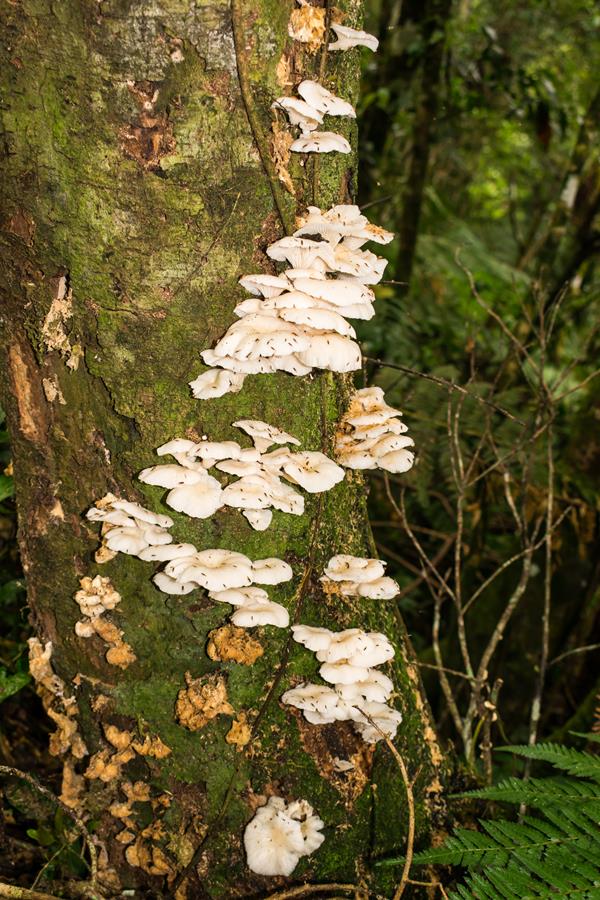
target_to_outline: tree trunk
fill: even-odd
[[[95,831],[109,852],[100,860],[106,882],[113,867],[123,887],[143,886],[168,896],[183,882],[190,897],[255,897],[295,882],[371,882],[386,893],[400,870],[372,870],[372,860],[406,850],[408,803],[400,771],[384,743],[374,753],[344,724],[312,727],[278,701],[287,686],[316,672],[314,656],[291,640],[289,630],[268,627],[255,634],[265,653],[251,666],[211,660],[206,652],[209,632],[225,623],[227,607],[210,602],[200,590],[176,599],[154,589],[150,564],[122,554],[100,566],[94,560],[99,530],[85,520],[84,511],[109,491],[165,513],[163,490],[139,484],[135,474],[156,462],[155,447],[174,437],[240,439],[231,422],[244,417],[262,419],[297,435],[305,449],[328,448],[351,386],[346,377],[249,376],[240,394],[195,402],[186,383],[201,372],[199,354],[223,335],[243,294],[236,281],[244,273],[270,270],[264,248],[282,234],[281,218],[292,221],[296,204],[350,202],[354,186],[355,157],[332,153],[318,162],[318,184],[311,183],[313,166],[292,165],[297,201],[274,182],[268,139],[270,103],[303,77],[318,76],[320,57],[310,56],[286,36],[291,4],[264,0],[232,4],[225,2],[114,0],[2,0],[5,194],[2,234],[2,397],[11,425],[22,553],[33,623],[41,642],[53,641],[52,666],[76,699],[76,721],[89,755],[73,763],[86,776],[84,793],[69,762],[63,796],[96,822]],[[419,691],[419,681],[394,604],[323,597],[318,579],[328,558],[339,551],[371,556],[363,479],[350,471],[341,486],[310,499],[304,517],[276,513],[268,531],[253,532],[238,511],[223,509],[206,521],[173,514],[175,539],[204,547],[228,547],[258,558],[280,556],[293,564],[295,580],[272,594],[289,607],[291,620],[340,628],[356,626],[383,631],[395,640],[396,705],[405,716],[396,742],[414,781],[417,836],[426,834],[438,754]],[[326,842],[287,879],[254,877],[245,864],[241,835],[261,797],[273,794],[310,800],[325,823]],[[107,662],[105,641],[74,635],[80,578],[99,574],[109,578],[123,600],[106,619],[119,627],[136,660],[120,666]],[[220,715],[193,733],[175,720],[175,703],[188,671],[194,678],[221,673],[238,722],[245,715],[252,731],[249,743],[231,743],[232,715]],[[354,101],[358,90],[358,50],[327,58],[326,85]],[[126,819],[117,815],[125,782],[140,782],[149,799],[135,803]],[[355,768],[347,774],[334,771],[334,757],[354,756]],[[346,24],[360,21],[360,3],[344,3]],[[133,737],[138,749],[114,756]],[[156,736],[171,750],[163,758]],[[355,138],[353,125],[337,128]]]

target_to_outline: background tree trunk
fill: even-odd
[[[333,377],[253,376],[240,393],[204,403],[193,400],[186,383],[200,372],[199,354],[224,333],[243,294],[236,282],[243,273],[269,270],[264,247],[282,234],[270,180],[263,167],[240,91],[229,3],[127,0],[2,0],[5,194],[2,235],[2,396],[12,431],[22,554],[33,620],[41,640],[54,642],[53,667],[76,694],[79,727],[90,754],[107,749],[107,725],[132,732],[138,740],[157,735],[172,751],[164,760],[139,752],[111,782],[87,778],[84,804],[125,887],[145,884],[160,892],[162,876],[187,871],[188,897],[257,896],[279,881],[252,876],[246,867],[240,838],[261,793],[309,799],[327,825],[323,848],[300,864],[290,880],[349,881],[367,879],[370,860],[405,849],[408,804],[401,777],[385,744],[373,754],[343,725],[313,728],[281,706],[278,699],[293,679],[316,671],[313,655],[291,642],[289,631],[268,628],[258,635],[265,653],[253,666],[213,662],[206,654],[207,634],[227,619],[227,609],[197,593],[173,599],[153,588],[149,564],[121,555],[99,568],[93,560],[99,537],[82,514],[109,490],[164,513],[163,490],[140,485],[135,474],[155,461],[154,448],[174,436],[239,439],[230,422],[243,417],[264,419],[297,435],[306,449],[328,448],[351,382]],[[427,789],[435,789],[436,748],[419,693],[418,680],[394,605],[323,598],[317,580],[327,559],[338,551],[370,555],[363,478],[349,472],[342,486],[309,501],[303,518],[276,513],[269,531],[253,532],[238,512],[224,509],[205,522],[175,515],[174,538],[204,547],[231,547],[255,557],[283,556],[294,565],[294,583],[271,593],[289,607],[292,619],[337,629],[357,625],[384,631],[396,640],[397,705],[405,716],[397,741],[414,783],[418,835],[428,829]],[[291,3],[258,0],[237,9],[238,49],[244,46],[256,122],[268,134],[270,103],[294,82],[317,72],[321,59],[307,56],[286,37]],[[123,598],[113,618],[138,659],[124,671],[108,663],[100,639],[78,639],[72,629],[80,611],[72,598],[82,576],[107,575]],[[194,734],[175,722],[174,704],[188,670],[195,677],[220,670],[226,677],[230,704],[252,725],[252,741],[241,751],[225,740],[232,718],[222,715]],[[134,833],[160,820],[162,825],[146,831],[143,866],[131,868],[115,835],[124,827],[109,811],[124,780],[146,782],[154,799],[167,793],[171,805],[137,803]],[[352,199],[356,158],[332,154],[320,162],[316,185],[297,161],[292,169],[299,203],[315,198],[322,207]],[[358,90],[358,50],[327,60],[327,85],[354,101]],[[333,758],[357,754],[355,771],[343,776],[333,770]],[[360,3],[344,4],[347,25],[360,21]],[[279,205],[293,219],[294,203],[288,194]],[[378,877],[383,892],[394,874]],[[339,129],[352,136],[354,126],[343,121]]]

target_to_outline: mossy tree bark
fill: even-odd
[[[2,232],[2,396],[13,436],[21,546],[33,622],[42,641],[53,641],[53,666],[77,696],[79,727],[91,755],[107,748],[106,726],[113,724],[139,738],[157,734],[172,753],[162,760],[138,753],[110,783],[88,778],[83,802],[125,887],[147,884],[157,895],[185,870],[189,897],[258,896],[287,881],[253,877],[246,867],[240,838],[260,794],[307,798],[326,822],[326,843],[300,866],[289,881],[371,881],[384,893],[392,882],[371,873],[372,860],[404,848],[407,828],[407,794],[386,745],[363,754],[350,776],[334,772],[333,759],[357,752],[361,745],[347,726],[310,727],[278,702],[287,685],[317,670],[313,655],[291,642],[289,632],[267,628],[259,636],[265,654],[251,666],[214,662],[206,654],[207,634],[226,620],[226,609],[197,593],[172,599],[153,588],[149,563],[121,555],[99,568],[93,560],[99,537],[82,515],[107,490],[165,512],[163,491],[137,483],[136,472],[155,463],[154,447],[175,436],[240,439],[231,422],[242,417],[261,418],[298,435],[306,449],[328,448],[349,388],[348,379],[328,377],[253,376],[239,394],[201,403],[192,399],[186,383],[200,372],[199,353],[223,334],[242,295],[236,280],[245,272],[269,270],[264,247],[282,234],[281,217],[256,142],[257,131],[269,134],[269,105],[291,82],[318,72],[322,57],[305,54],[286,36],[291,3],[267,0],[234,5],[238,41],[234,42],[229,2],[117,0],[2,0],[5,205]],[[317,581],[326,560],[337,551],[370,555],[364,481],[350,472],[342,486],[309,501],[303,518],[276,513],[269,531],[255,533],[235,510],[222,510],[205,522],[175,515],[174,538],[204,547],[230,547],[256,558],[280,555],[294,564],[295,581],[271,594],[290,608],[292,618],[337,629],[354,625],[384,631],[396,640],[397,705],[405,715],[397,743],[415,781],[417,835],[429,829],[428,791],[435,790],[435,747],[399,619],[392,604],[324,598]],[[101,640],[76,638],[73,627],[80,611],[72,598],[82,576],[107,575],[123,598],[113,617],[138,659],[124,671],[107,663]],[[218,670],[226,676],[229,702],[252,726],[252,739],[242,750],[225,741],[232,717],[220,716],[193,734],[175,721],[174,704],[188,670],[195,678]],[[280,190],[278,207],[291,221],[297,204],[347,202],[353,194],[355,158],[332,154],[317,164],[292,165],[297,198]],[[140,802],[132,808],[135,835],[159,817],[162,825],[146,832],[150,856],[141,867],[130,867],[115,836],[124,826],[108,810],[124,780],[147,782],[152,798],[168,792],[169,808]],[[327,84],[354,101],[358,87],[358,50],[327,59]],[[244,52],[253,111],[244,107],[235,46]],[[360,3],[350,0],[343,6],[347,24],[360,22]],[[163,866],[171,881],[148,872]],[[338,126],[352,138],[354,124]]]

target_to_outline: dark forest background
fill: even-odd
[[[385,387],[388,401],[402,410],[418,449],[418,463],[406,477],[371,478],[371,517],[376,544],[403,588],[398,603],[418,656],[425,685],[456,788],[492,783],[524,769],[512,756],[494,752],[496,745],[552,741],[582,747],[574,733],[600,732],[600,542],[598,497],[600,482],[600,380],[597,376],[600,224],[600,7],[592,0],[407,0],[371,2],[365,27],[381,39],[378,55],[364,54],[363,91],[359,110],[361,154],[358,200],[372,220],[398,234],[385,251],[389,260],[385,282],[377,288],[378,316],[360,334],[369,363],[364,377]],[[33,771],[47,784],[58,783],[58,764],[46,752],[48,725],[27,673],[27,605],[18,557],[8,434],[0,432],[0,612],[4,625],[0,646],[0,751],[4,764]],[[81,875],[80,849],[62,816],[13,793],[5,799],[5,821],[20,852],[0,874],[10,880],[37,872],[39,882]],[[452,815],[467,822],[471,807],[458,807]]]

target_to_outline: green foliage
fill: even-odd
[[[36,824],[36,827],[27,829],[27,836],[41,847],[46,860],[37,877],[36,883],[42,879],[50,881],[60,878],[85,878],[88,873],[88,865],[84,857],[84,843],[80,835],[73,827],[73,823],[59,807],[52,818],[45,822]]]
[[[557,777],[535,778],[525,781],[511,777],[492,787],[468,792],[461,796],[528,807],[534,811],[517,820],[499,818],[480,820],[481,830],[460,828],[440,847],[415,855],[415,864],[459,866],[468,870],[465,882],[447,893],[450,900],[472,897],[493,900],[524,900],[556,896],[589,900],[600,895],[600,758],[565,746],[546,743],[531,747],[508,747],[503,749],[553,766],[568,775]]]

